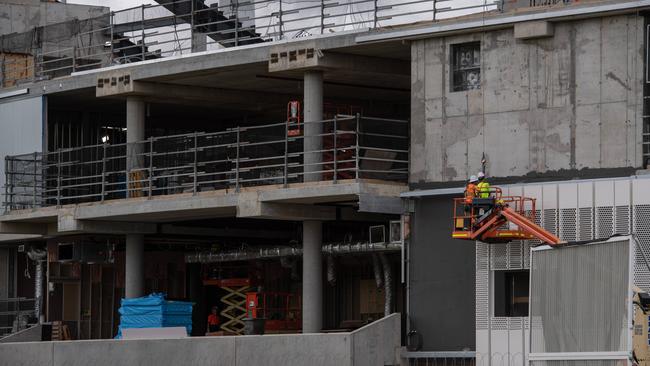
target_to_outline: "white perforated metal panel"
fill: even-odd
[[[565,208],[560,210],[560,226],[559,224],[560,232],[560,236],[563,240],[568,241],[577,241],[577,210],[574,208]]]
[[[614,230],[614,226],[613,207],[596,207],[596,239],[604,239],[608,238],[613,234]]]
[[[634,205],[634,225],[633,229],[640,248],[637,248],[635,259],[638,265],[635,268],[635,284],[644,290],[650,291],[650,270],[646,262],[646,258],[650,259],[650,204]]]
[[[475,286],[476,298],[475,308],[476,314],[476,329],[489,329],[489,303],[490,299],[489,294],[489,266],[490,256],[489,245],[481,242],[476,242],[476,275],[476,288]]]
[[[594,222],[593,207],[583,207],[579,208],[578,215],[578,240],[584,241],[585,240],[592,240],[594,237],[593,231],[594,229]]]
[[[494,271],[495,270],[509,270],[508,255],[508,244],[491,244],[490,251],[490,269]]]
[[[630,211],[631,207],[629,206],[617,206],[615,213],[615,234],[629,235],[630,233],[631,222],[630,221]]]
[[[557,236],[558,234],[558,230],[557,209],[543,209],[543,215],[542,222],[543,228]]]

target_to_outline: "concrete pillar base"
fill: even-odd
[[[144,235],[140,234],[128,234],[126,237],[125,264],[125,298],[134,298],[144,296],[145,288],[144,284],[145,280],[144,269]]]
[[[316,333],[322,330],[322,261],[322,225],[321,221],[303,221],[303,262],[302,295],[303,310],[302,313],[302,333]]]

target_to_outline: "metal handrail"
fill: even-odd
[[[62,40],[48,41],[47,47],[37,44],[26,45],[18,52],[26,56],[12,61],[0,56],[0,88],[12,86],[20,83],[60,77],[78,71],[107,67],[114,64],[138,62],[153,58],[181,55],[215,47],[217,43],[227,47],[236,47],[253,43],[280,41],[306,35],[310,36],[355,29],[380,28],[422,21],[433,21],[455,15],[498,9],[502,0],[470,0],[470,4],[455,8],[448,0],[411,0],[397,3],[393,0],[356,0],[345,2],[322,0],[314,2],[288,2],[284,0],[254,0],[232,6],[228,5],[208,6],[201,0],[175,0],[165,4],[144,5],[112,12],[95,18],[78,21],[79,30]],[[58,32],[48,32],[48,27],[62,27],[64,22],[37,28],[33,31],[51,35]],[[23,37],[32,42],[42,37]],[[195,37],[201,35],[204,39],[196,44]],[[4,37],[21,37],[23,33]],[[167,10],[172,5],[177,13]]]
[[[129,144],[105,144],[62,149],[50,152],[5,157],[5,210],[10,210],[95,201],[185,193],[196,194],[203,191],[225,189],[238,189],[243,186],[300,183],[307,173],[318,175],[321,181],[330,181],[337,183],[341,180],[367,178],[403,182],[407,181],[409,158],[408,121],[402,120],[344,116],[312,122],[322,125],[322,133],[310,137],[320,137],[321,144],[305,151],[304,144],[305,136],[288,136],[288,124],[284,122],[233,128],[225,131],[154,137]],[[317,153],[321,158],[319,162],[305,163],[304,156]],[[127,170],[127,154],[132,163],[133,168]]]

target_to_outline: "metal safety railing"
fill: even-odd
[[[35,320],[35,307],[36,299],[20,297],[16,298],[0,299],[0,338],[7,335],[27,328],[30,324],[30,320]]]
[[[364,117],[358,116],[337,116],[331,119],[300,124],[302,128],[318,131],[309,135],[289,136],[288,131],[299,126],[283,122],[273,124],[237,127],[219,132],[204,133],[200,132],[172,136],[152,137],[146,140],[128,144],[105,144],[63,149],[51,152],[6,157],[5,210],[11,210],[136,197],[148,197],[181,193],[193,193],[222,189],[238,190],[242,187],[262,185],[282,185],[310,181],[330,181],[336,183],[340,180],[355,179],[373,179],[407,182],[409,158],[409,123],[405,120]]]
[[[0,53],[0,87],[11,87],[20,83],[60,77],[74,72],[200,51],[305,37],[359,29],[372,29],[425,21],[432,21],[469,13],[499,9],[503,0],[467,0],[459,3],[452,0],[411,0],[407,1],[381,0],[237,0],[217,2],[213,0],[155,0],[159,4],[141,6],[108,13],[92,19],[76,20],[39,27],[25,33],[6,35],[0,38],[4,54]]]
[[[650,132],[644,132],[642,136],[643,136],[643,167],[647,170],[650,165]],[[645,128],[649,128],[650,124],[646,121],[644,121],[644,122],[646,126]]]

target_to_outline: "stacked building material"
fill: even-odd
[[[120,324],[118,330],[117,339],[122,338],[122,329],[131,328],[185,327],[188,334],[191,334],[192,328],[192,311],[193,303],[189,302],[175,301],[169,301],[165,299],[165,294],[159,293],[154,293],[147,296],[138,298],[122,299],[119,311],[120,315]]]

